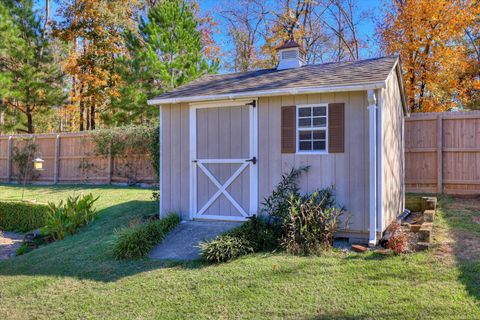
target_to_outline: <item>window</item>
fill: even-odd
[[[326,152],[327,148],[327,105],[314,105],[310,106],[297,106],[297,152],[301,153],[304,152],[320,152],[318,153]]]

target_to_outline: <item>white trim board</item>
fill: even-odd
[[[147,101],[148,105],[169,104],[186,102],[184,103],[218,100],[226,100],[245,99],[249,98],[254,100],[260,97],[272,96],[291,95],[322,93],[345,92],[350,91],[363,91],[386,88],[386,84],[385,80],[380,82],[363,84],[339,86],[306,87],[265,90],[241,92],[235,93],[221,94],[171,98],[154,98]]]
[[[258,108],[251,104],[253,100],[257,105],[257,99],[246,99],[234,101],[221,101],[209,103],[193,103],[189,104],[189,118],[190,134],[189,138],[190,148],[190,188],[189,219],[206,219],[240,221],[245,221],[248,217],[257,213],[258,203],[258,165],[246,161],[254,158],[258,158]],[[244,106],[249,108],[249,158],[235,159],[197,159],[197,109],[226,107],[235,107],[238,106]],[[244,209],[238,203],[228,192],[227,189],[240,175],[244,170],[249,170],[249,207]],[[218,189],[212,197],[198,211],[197,186],[197,176],[200,169]],[[209,163],[225,163],[240,164],[240,166],[232,176],[222,185],[211,172],[203,165]],[[208,209],[222,193],[242,216],[232,216],[212,215],[204,214]]]
[[[329,139],[328,131],[329,103],[317,103],[315,104],[302,104],[296,105],[296,115],[295,122],[296,120],[295,128],[296,126],[295,133],[295,138],[296,150],[295,154],[300,155],[328,155],[328,137]],[[299,126],[299,109],[305,107],[326,107],[326,124],[325,128],[305,128],[301,129]],[[315,130],[325,130],[325,150],[308,150],[300,151],[299,131],[312,131]]]

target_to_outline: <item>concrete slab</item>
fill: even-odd
[[[238,222],[201,221],[186,221],[181,223],[165,238],[163,242],[156,247],[150,252],[149,257],[153,259],[168,260],[194,260],[200,258],[200,251],[198,246],[201,241],[210,240],[242,224]]]

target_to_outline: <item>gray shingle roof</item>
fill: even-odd
[[[248,72],[213,75],[205,75],[185,85],[181,86],[151,100],[206,96],[242,93],[256,91],[322,87],[349,86],[378,83],[385,81],[398,59],[397,55],[385,57],[348,62],[307,65],[299,68],[282,70],[268,69]]]

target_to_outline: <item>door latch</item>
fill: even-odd
[[[257,158],[255,157],[252,158],[244,161],[249,162],[251,162],[255,165],[257,162]]]

